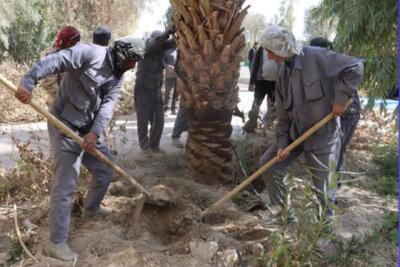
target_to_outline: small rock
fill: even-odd
[[[252,244],[251,248],[251,252],[253,256],[258,257],[262,255],[263,255],[264,251],[264,246],[262,244],[258,243],[253,243],[255,244]]]
[[[354,238],[354,234],[351,232],[346,231],[342,230],[343,231],[336,230],[335,233],[339,240],[341,240],[342,243],[346,245],[344,246],[347,247],[347,244],[351,244],[350,243],[353,239]]]
[[[216,254],[218,250],[218,243],[214,241],[209,242],[197,241],[191,241],[189,244],[190,250],[192,254],[196,257],[198,257],[210,263],[212,259]]]
[[[133,189],[129,186],[127,186],[124,182],[120,181],[117,181],[110,184],[109,191],[111,195],[122,196],[130,196],[133,191]]]
[[[248,241],[255,240],[259,240],[263,239],[267,237],[271,234],[271,231],[265,228],[260,225],[256,225],[251,229],[245,232],[241,233],[238,237],[239,240]]]
[[[334,257],[337,253],[337,247],[332,240],[326,239],[322,237],[317,240],[316,246],[319,252],[324,256],[330,258]]]
[[[153,197],[157,202],[176,205],[177,203],[177,196],[175,192],[170,188],[163,185],[157,185],[150,188],[150,192]]]
[[[236,267],[239,261],[239,257],[237,251],[234,249],[229,249],[220,253],[220,255],[218,255],[217,266],[220,267]]]
[[[4,264],[6,264],[10,257],[8,253],[7,252],[4,252],[0,253],[0,265],[2,265],[7,266]]]

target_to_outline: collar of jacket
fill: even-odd
[[[117,68],[116,69],[116,64],[114,54],[112,50],[113,49],[109,47],[108,49],[107,47],[107,61],[108,63],[111,67],[114,73],[117,77],[121,77],[122,75],[119,74]]]

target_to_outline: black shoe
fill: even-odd
[[[238,117],[242,118],[242,122],[244,123],[245,121],[245,117],[244,112],[239,110],[240,109],[235,109],[233,113],[233,115]]]

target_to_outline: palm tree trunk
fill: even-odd
[[[245,39],[241,25],[249,7],[242,10],[243,0],[171,0],[175,12],[173,19],[177,30],[176,34],[179,54],[177,70],[179,78],[178,83],[178,88],[183,106],[188,110],[189,122],[189,133],[187,145],[187,154],[191,168],[199,181],[206,183],[226,182],[232,178],[232,159],[230,147],[230,137],[232,132],[231,121],[233,111],[238,101],[238,92],[237,81],[239,77],[241,52],[245,46]]]

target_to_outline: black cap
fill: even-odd
[[[111,38],[111,32],[108,28],[103,26],[100,26],[96,28],[93,33],[93,43],[98,45],[107,46]]]
[[[316,37],[310,40],[310,46],[315,46],[325,48],[332,48],[332,43],[328,40],[322,37]]]

